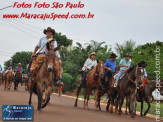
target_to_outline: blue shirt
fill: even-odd
[[[120,64],[123,65],[131,66],[131,62],[128,60],[127,62],[126,59],[121,59]],[[126,70],[127,67],[120,67],[120,70]]]
[[[16,66],[15,71],[16,73],[18,69],[18,66]],[[21,74],[23,72],[23,68],[21,66],[21,72],[20,70]]]
[[[108,58],[104,64],[105,66],[112,69],[112,72],[116,72],[116,69],[117,65],[116,61],[112,61],[109,59]]]
[[[147,77],[147,73],[145,67],[144,70],[144,77]]]
[[[0,64],[0,72],[2,70],[2,66]]]

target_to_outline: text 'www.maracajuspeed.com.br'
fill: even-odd
[[[94,14],[91,14],[91,12],[88,12],[88,14],[70,14],[70,12],[69,12],[65,14],[58,14],[54,13],[48,14],[49,13],[39,14],[31,14],[27,13],[15,14],[3,14],[3,18],[14,19],[12,18],[16,19],[20,18],[31,19],[40,19],[44,20],[49,19],[55,20],[56,19],[92,19],[94,18]]]

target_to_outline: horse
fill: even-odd
[[[125,97],[129,95],[130,101],[130,105],[131,117],[134,118],[134,114],[133,109],[134,108],[133,103],[135,97],[137,85],[140,82],[142,82],[142,79],[144,71],[143,68],[144,68],[142,63],[141,62],[136,65],[130,68],[124,73],[123,77],[119,80],[117,88],[113,87],[113,83],[115,82],[115,78],[110,73],[110,78],[108,78],[107,77],[108,81],[104,81],[108,83],[107,88],[108,86],[107,91],[109,99],[106,108],[107,112],[109,110],[110,113],[113,113],[113,106],[115,102],[114,103],[115,98],[117,98],[116,102],[116,106],[115,110],[116,114],[120,114],[122,113],[121,108]],[[98,104],[99,109],[100,107],[100,98],[101,96],[99,95]],[[110,105],[111,103],[111,107]],[[119,110],[118,108],[119,106]]]
[[[46,106],[47,104],[50,100],[50,95],[52,94],[53,90],[53,84],[55,75],[54,71],[55,71],[54,67],[55,57],[55,51],[59,49],[60,46],[58,46],[58,47],[54,49],[49,51],[44,58],[44,60],[41,66],[37,72],[36,75],[34,75],[29,78],[28,85],[29,90],[30,94],[29,101],[29,105],[31,105],[31,100],[33,91],[38,97],[38,102],[37,111],[40,112],[41,108],[47,107]],[[45,91],[46,89],[46,98],[44,103],[42,103],[43,95],[43,94]]]
[[[86,76],[86,84],[82,84],[82,87],[85,88],[86,88],[86,92],[84,96],[84,102],[83,107],[84,109],[88,109],[88,104],[90,92],[94,89],[95,101],[95,111],[97,108],[97,98],[101,84],[101,82],[100,78],[102,78],[104,73],[104,64],[101,60],[92,70],[90,70]],[[77,89],[76,100],[74,106],[77,107],[78,97],[79,94],[81,89],[79,86]],[[78,85],[81,81],[81,79],[82,75],[79,76]],[[86,100],[87,98],[87,102]]]
[[[17,91],[18,87],[19,82],[22,82],[22,73],[20,72],[16,72],[15,75],[14,88],[15,91],[16,89]]]
[[[3,75],[0,71],[0,85],[3,84]]]
[[[137,101],[140,102],[141,102],[141,112],[140,113],[141,117],[144,115],[145,117],[148,112],[151,106],[150,103],[152,102],[151,98],[154,98],[152,96],[152,92],[157,88],[158,90],[159,88],[160,94],[163,94],[163,82],[160,82],[160,87],[158,88],[156,86],[156,81],[152,82],[150,82],[150,81],[146,83],[143,89],[140,89],[136,97],[135,105],[136,104],[137,106]],[[143,113],[143,105],[144,101],[148,104],[148,108],[147,109],[144,113],[144,114]]]
[[[4,90],[10,90],[13,79],[14,77],[12,68],[11,70],[10,68],[6,76],[5,82],[5,86]]]

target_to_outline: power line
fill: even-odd
[[[18,26],[22,26],[21,27],[31,31],[36,33],[40,35],[39,33],[35,31],[30,29],[23,26],[18,23],[12,21],[8,19],[8,21],[9,21],[18,25]]]
[[[0,18],[0,19],[9,24],[13,26],[18,30],[22,32],[24,32],[24,33],[29,35],[35,39],[37,38],[35,37],[29,33],[24,31],[16,26]]]
[[[0,51],[0,53],[3,52],[2,53],[13,54],[8,52],[3,51]]]
[[[2,10],[12,7],[12,5],[10,6],[8,6],[0,9],[1,10]]]
[[[0,55],[5,56],[11,57],[11,55],[1,54]]]
[[[30,25],[26,23],[20,22],[22,21],[17,21],[18,22],[29,26],[39,30],[41,30],[41,28],[34,26]],[[15,21],[17,20],[13,19]]]

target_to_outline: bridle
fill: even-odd
[[[137,85],[137,79],[138,77],[141,77],[141,79],[143,79],[142,76],[138,76],[138,69],[143,69],[143,67],[138,67],[138,66],[136,66],[136,72],[135,73],[136,80],[135,81],[130,78],[126,70],[126,74],[129,80],[131,81]],[[143,72],[144,72],[144,69]],[[136,81],[136,82],[135,81]]]

